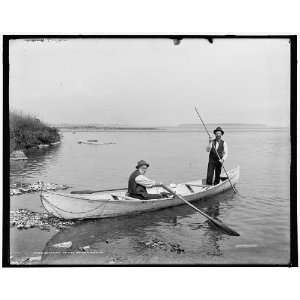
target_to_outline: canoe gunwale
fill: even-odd
[[[163,198],[155,199],[144,200],[133,198],[127,197],[127,199],[96,199],[86,198],[86,195],[82,196],[74,196],[74,194],[66,194],[50,191],[48,191],[44,193],[47,194],[51,194],[60,196],[68,198],[72,198],[78,200],[96,201],[101,203],[105,202],[116,203],[153,203],[174,199],[174,197]],[[178,194],[184,197],[191,196],[197,196],[197,194],[199,194],[199,198],[204,192],[207,192],[218,188],[221,187],[229,182],[228,177],[227,179],[223,181],[216,185],[212,185],[201,191],[196,192],[184,195]],[[237,167],[229,171],[229,176],[231,180],[232,179],[237,175],[239,175],[239,166],[237,166]],[[192,187],[192,181],[190,182],[182,183],[183,185],[186,184],[191,184]],[[107,194],[115,194],[113,193],[104,193]],[[121,189],[119,191],[123,190],[125,189]],[[230,176],[232,174],[234,175]]]
[[[150,211],[152,211],[185,204],[181,200],[174,196],[166,198],[143,200],[132,198],[127,199],[122,195],[123,196],[118,195],[116,191],[112,193],[102,193],[92,195],[105,197],[101,199],[93,198],[87,198],[89,194],[83,195],[63,194],[58,192],[48,191],[41,194],[41,201],[44,208],[47,211],[52,215],[64,219],[79,219],[77,220],[89,219],[108,218],[127,215],[134,215]],[[193,193],[182,190],[178,191],[178,195],[182,195],[186,200],[190,202],[210,197],[223,192],[223,191],[231,189],[228,178],[227,179],[214,186],[205,187]],[[228,172],[229,177],[232,181],[234,185],[238,182],[239,176],[239,166]],[[180,184],[176,186],[182,186],[190,184],[198,184],[200,180],[195,180]],[[124,197],[125,199],[121,199],[117,200],[112,198],[113,193],[114,194],[119,197]],[[105,198],[106,196],[111,198]]]

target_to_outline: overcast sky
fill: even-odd
[[[281,39],[216,39],[212,45],[206,39],[185,39],[176,47],[170,39],[76,39],[74,40],[54,40],[36,41],[10,40],[10,107],[28,113],[34,114],[48,123],[113,123],[150,126],[175,125],[182,123],[198,123],[194,110],[195,104],[207,123],[261,123],[273,126],[289,126],[290,76],[290,46],[288,40]]]

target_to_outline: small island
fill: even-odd
[[[10,143],[10,156],[12,160],[18,160],[27,159],[23,151],[32,148],[41,148],[49,146],[58,144],[60,141],[60,137],[58,129],[47,125],[34,116],[21,113],[23,112],[10,111],[9,115]]]

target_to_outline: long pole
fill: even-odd
[[[204,122],[201,117],[199,112],[198,111],[196,106],[195,109],[195,110],[205,129],[209,137],[211,138],[211,136]],[[223,163],[222,162],[222,166],[225,172],[227,177],[234,192],[234,193],[238,193],[237,192],[230,179],[226,169]],[[212,145],[217,155],[219,160],[221,160],[221,159],[216,149],[212,143]]]
[[[199,209],[188,201],[186,200],[180,195],[174,192],[173,190],[162,184],[161,186],[170,193],[184,202],[210,221],[216,226],[220,229],[225,233],[229,235],[235,236],[239,236],[241,235],[229,227],[219,220],[210,216],[201,210]]]

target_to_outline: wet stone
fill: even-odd
[[[85,252],[90,249],[90,247],[88,244],[87,246],[79,247],[79,250],[83,252]]]
[[[143,245],[144,247],[149,248],[156,249],[160,249],[166,251],[177,252],[175,253],[179,254],[185,251],[184,250],[179,244],[169,243],[171,242],[166,242],[156,239],[151,239],[153,240],[145,241],[140,241],[139,243]]]
[[[40,263],[40,262],[42,258],[41,256],[36,256],[32,257],[18,257],[20,258],[11,257],[10,260],[11,265],[20,265],[35,264]]]

